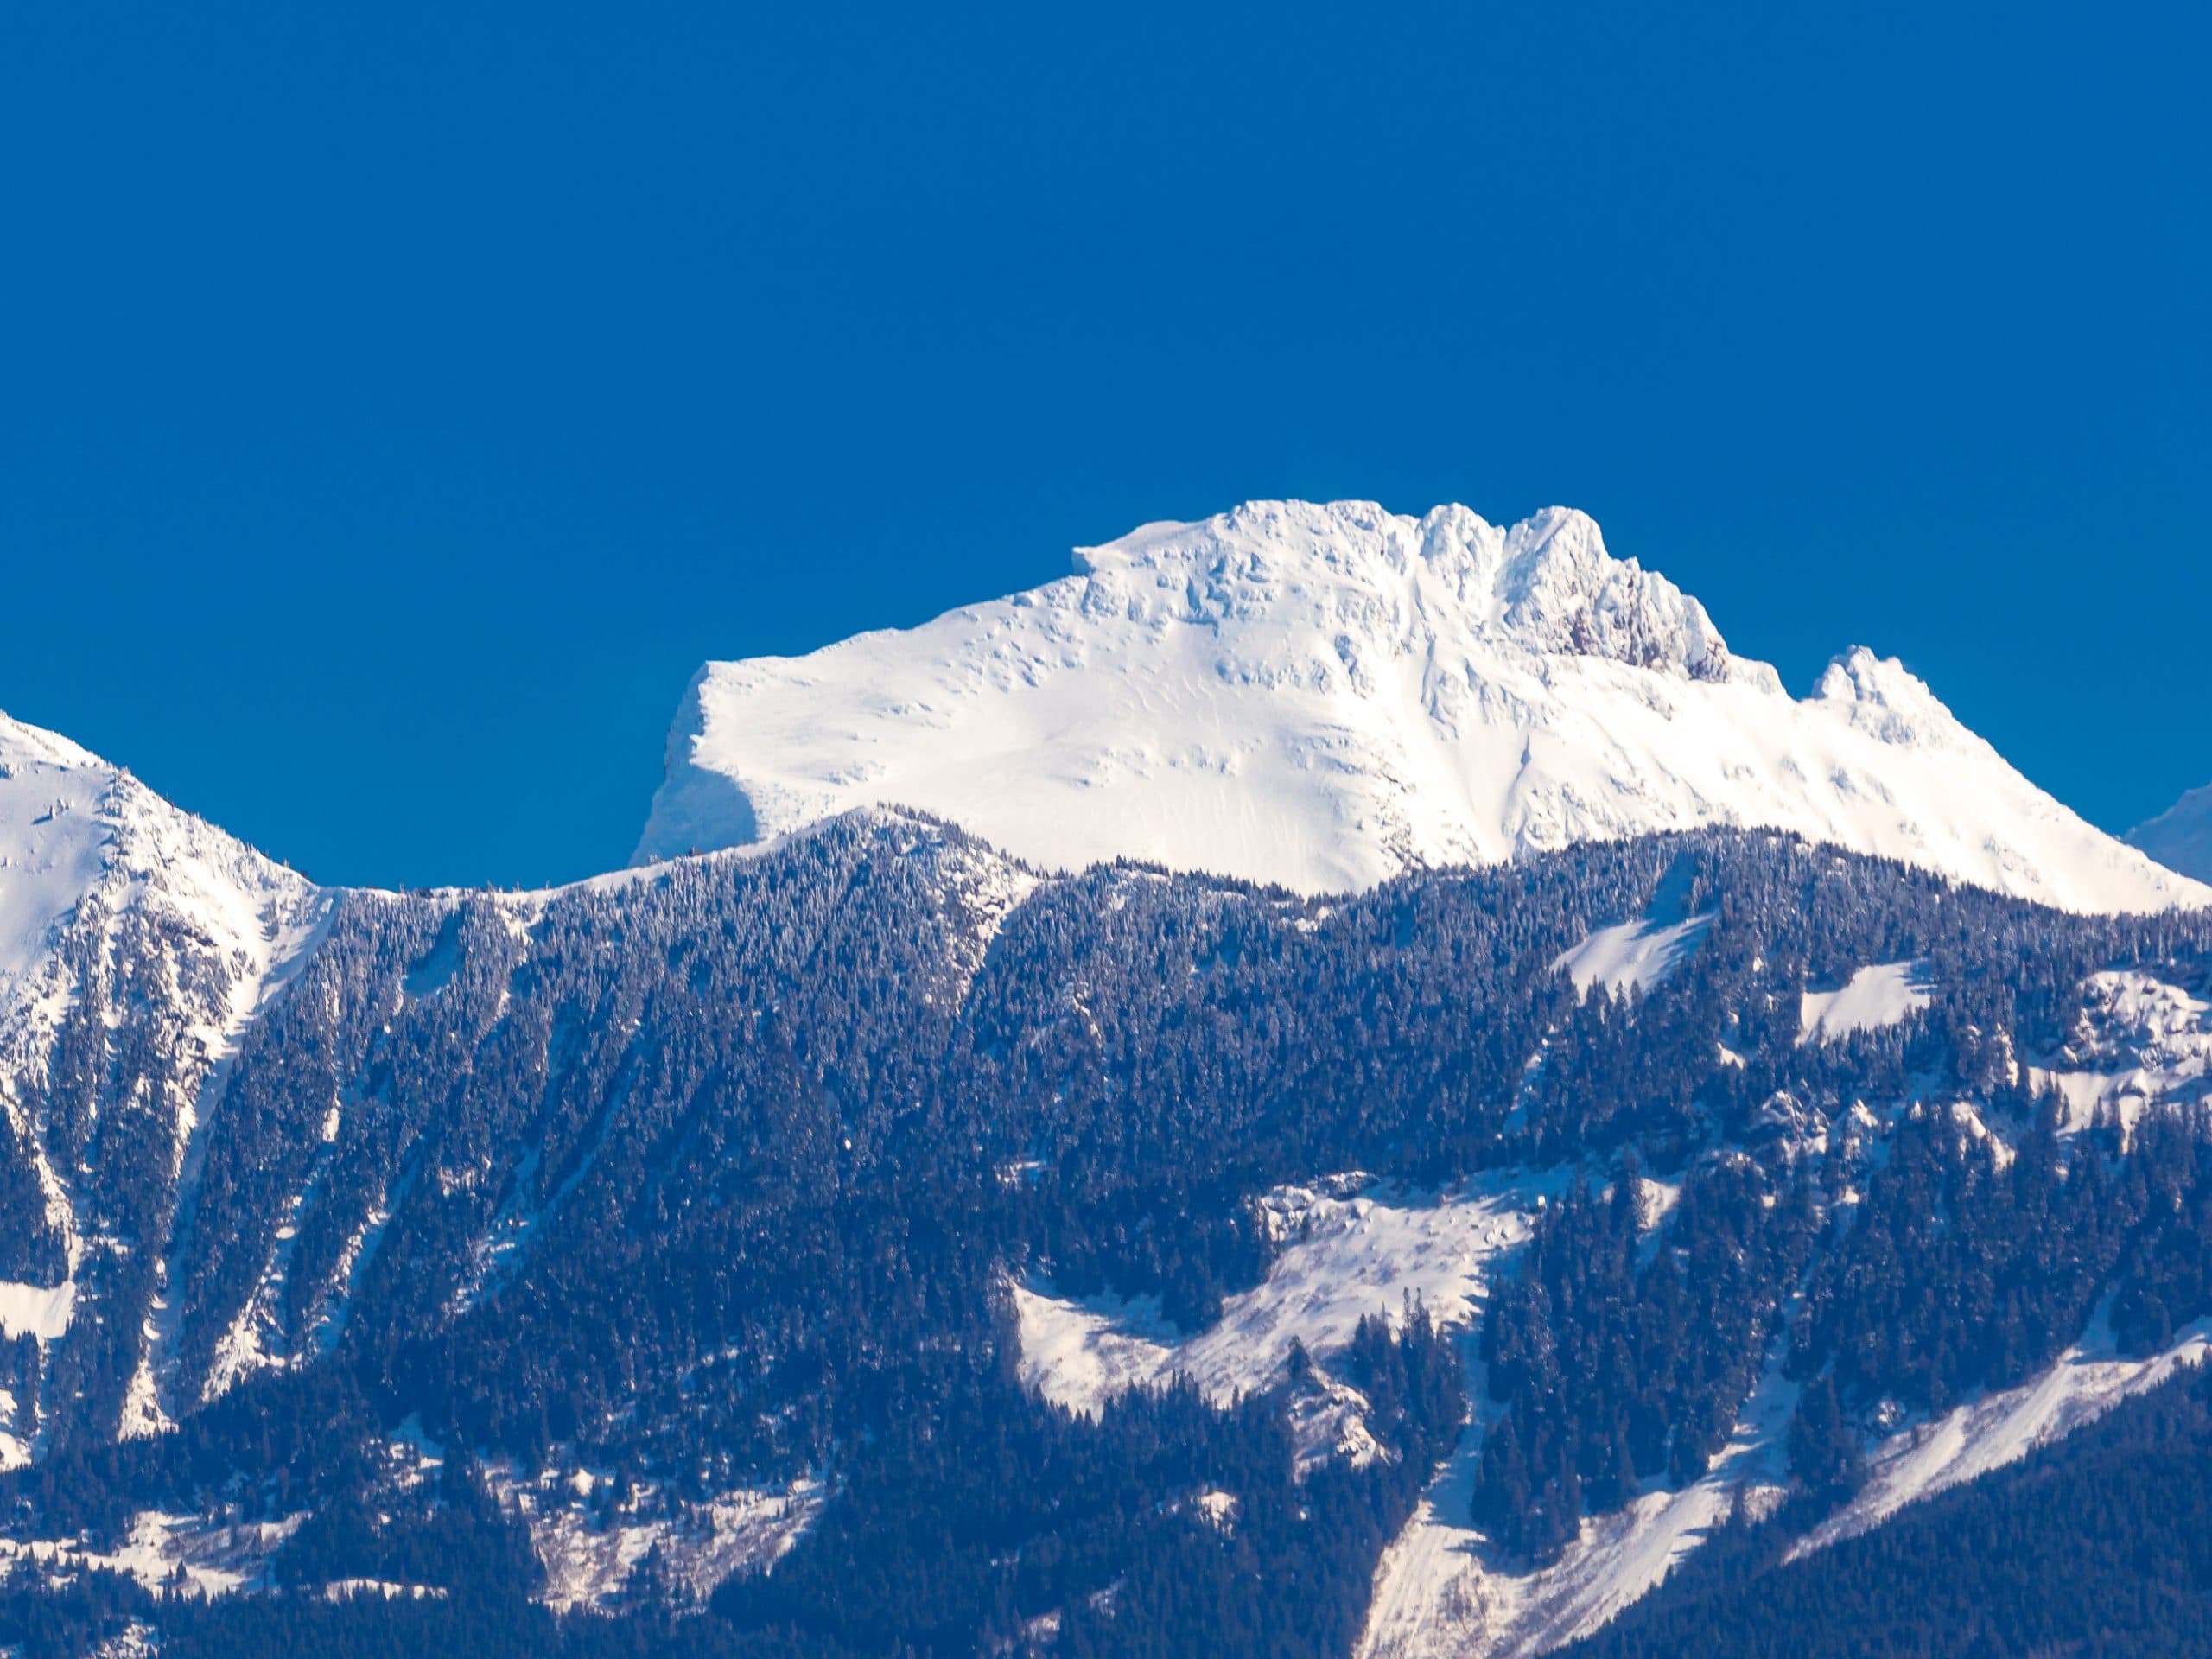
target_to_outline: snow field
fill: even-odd
[[[1413,866],[1490,862],[1584,841],[1713,825],[1775,828],[2076,911],[2144,911],[2212,901],[2210,891],[2093,828],[2019,775],[1898,664],[1857,649],[1836,659],[1808,697],[1791,699],[1770,666],[1732,657],[1701,606],[1663,579],[1610,554],[1594,522],[1557,507],[1503,530],[1455,505],[1414,519],[1366,503],[1257,502],[1199,523],[1154,524],[1077,556],[1077,574],[906,630],[865,634],[803,657],[707,664],[687,692],[668,739],[667,774],[637,850],[639,861],[753,842],[861,804],[911,804],[950,819],[1033,864],[1070,869],[1122,855],[1319,892],[1363,888]]]
[[[1863,966],[1840,989],[1822,992],[1807,991],[1802,995],[1800,1042],[1828,1043],[1853,1033],[1881,1029],[1898,1023],[1932,1001],[1923,965],[1910,961]]]
[[[1553,969],[1567,974],[1579,992],[1587,995],[1593,986],[1601,985],[1618,996],[1631,988],[1649,993],[1697,950],[1713,918],[1705,914],[1669,926],[1649,920],[1618,925],[1597,930],[1553,962]]]
[[[1494,1178],[1438,1195],[1408,1194],[1344,1177],[1337,1194],[1315,1185],[1279,1189],[1265,1199],[1265,1213],[1284,1246],[1264,1284],[1226,1299],[1221,1320],[1203,1333],[1180,1334],[1160,1320],[1156,1298],[1060,1300],[1041,1287],[1012,1286],[1021,1342],[1020,1373],[1026,1386],[1068,1409],[1095,1415],[1109,1398],[1133,1386],[1154,1386],[1185,1375],[1218,1403],[1273,1384],[1295,1338],[1318,1359],[1348,1344],[1361,1319],[1373,1313],[1396,1319],[1409,1292],[1447,1327],[1471,1325],[1494,1259],[1528,1239],[1531,1213],[1545,1194],[1563,1191],[1570,1174],[1556,1171],[1535,1179]]]

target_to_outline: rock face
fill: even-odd
[[[1456,505],[1413,519],[1366,503],[1254,503],[1198,524],[1159,524],[1077,556],[1074,575],[905,631],[866,634],[804,657],[708,664],[689,690],[669,738],[668,772],[636,854],[639,861],[763,840],[859,804],[911,804],[951,818],[1035,863],[1068,868],[1121,855],[1319,891],[1357,889],[1419,865],[1492,862],[1582,842],[1714,825],[1782,829],[2078,912],[2148,910],[2212,897],[2084,822],[2019,775],[1899,664],[1857,649],[1836,659],[1809,697],[1791,699],[1770,666],[1733,656],[1701,604],[1659,575],[1611,556],[1591,518],[1557,508],[1503,530]]]

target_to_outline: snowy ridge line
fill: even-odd
[[[1077,574],[906,630],[868,633],[803,657],[707,664],[688,690],[669,735],[667,772],[636,853],[639,861],[761,842],[855,806],[909,801],[1045,869],[1073,869],[1122,856],[1318,892],[1362,888],[1413,867],[1487,863],[1583,842],[1715,825],[1779,830],[2077,912],[2146,911],[2212,902],[2212,893],[2090,826],[2018,774],[1901,665],[1856,649],[1837,658],[1807,698],[1791,699],[1770,667],[1732,655],[1701,606],[1661,577],[1611,556],[1586,516],[1556,508],[1503,530],[1459,506],[1415,519],[1365,503],[1262,502],[1199,523],[1154,524],[1077,556]]]
[[[178,1207],[189,1208],[203,1127],[218,1105],[240,1037],[321,941],[335,899],[232,837],[163,800],[135,778],[65,740],[0,715],[0,1096],[14,1140],[44,1193],[48,1226],[62,1257],[59,1286],[5,1287],[9,1324],[33,1324],[42,1347],[70,1342],[79,1320],[141,1332],[138,1363],[119,1408],[125,1432],[153,1432],[165,1421],[155,1379],[162,1343],[160,1306],[112,1306],[105,1252],[149,1249],[165,1262]],[[110,1170],[102,1163],[63,1172],[42,1103],[54,1044],[70,1020],[92,1020],[129,1042],[152,1042],[159,1057],[140,1075],[117,1082],[113,1107],[150,1111],[158,1125],[159,1172]],[[109,1176],[134,1180],[150,1175],[169,1200],[165,1214],[137,1218],[143,1232],[127,1239],[87,1233],[75,1192],[99,1192]],[[41,1421],[12,1437],[26,1456],[38,1456],[47,1430]],[[29,1300],[42,1301],[35,1321],[16,1319]]]

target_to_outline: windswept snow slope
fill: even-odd
[[[1740,1497],[1755,1515],[1770,1512],[1785,1479],[1787,1431],[1799,1389],[1783,1375],[1778,1349],[1741,1412],[1730,1441],[1705,1477],[1685,1485],[1646,1491],[1618,1510],[1587,1518],[1556,1561],[1531,1571],[1502,1560],[1470,1519],[1483,1433],[1471,1426],[1378,1565],[1368,1620],[1357,1651],[1361,1659],[1526,1659],[1588,1636],[1660,1584],[1725,1522]]]
[[[1808,698],[1792,700],[1770,667],[1732,657],[1701,606],[1661,577],[1609,555],[1592,519],[1559,508],[1503,530],[1455,505],[1413,519],[1367,503],[1255,503],[1198,524],[1158,524],[1077,556],[1077,573],[1027,593],[953,612],[912,631],[867,634],[804,657],[708,664],[687,693],[669,740],[668,772],[637,852],[639,861],[754,841],[861,804],[909,804],[946,816],[1029,861],[1070,868],[1122,855],[1323,891],[1360,887],[1421,863],[1489,862],[1572,842],[1716,824],[1778,828],[2077,911],[2150,910],[2212,896],[2089,825],[2021,777],[1898,664],[1857,649],[1834,661]]]
[[[1894,1435],[1872,1450],[1867,1481],[1850,1503],[1792,1548],[1790,1559],[1872,1529],[1904,1507],[2011,1463],[2078,1428],[2133,1395],[2156,1387],[2180,1368],[2202,1364],[2212,1346],[2206,1321],[2183,1331],[2164,1351],[2146,1358],[2124,1358],[2115,1350],[2107,1322],[2100,1318],[2088,1333],[2036,1379],[2013,1389],[1984,1395],[1939,1418]]]
[[[2171,807],[2128,832],[2126,841],[2165,867],[2199,881],[2212,881],[2212,784],[2185,792]]]
[[[139,918],[173,930],[204,960],[188,963],[186,982],[162,986],[190,1003],[186,1033],[213,1049],[253,1011],[268,976],[320,921],[327,904],[306,880],[162,799],[132,777],[67,740],[0,715],[0,1092],[10,1096],[35,1076],[55,1026],[88,988],[82,980],[110,966],[118,934]],[[122,973],[143,973],[148,964],[135,959]]]

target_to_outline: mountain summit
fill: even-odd
[[[2090,825],[2026,780],[1899,664],[1858,649],[1835,659],[1808,697],[1792,699],[1770,666],[1733,656],[1702,605],[1661,575],[1611,555],[1588,516],[1557,507],[1503,529],[1456,505],[1413,518],[1365,502],[1258,502],[1195,524],[1159,523],[1076,556],[1076,573],[1024,594],[957,610],[915,629],[868,633],[800,658],[708,664],[686,692],[637,861],[754,842],[865,803],[909,804],[952,818],[1033,862],[1064,868],[1122,855],[1320,891],[1360,888],[1415,866],[1499,861],[1582,842],[1713,825],[1775,828],[2076,911],[2141,911],[2212,897]]]

